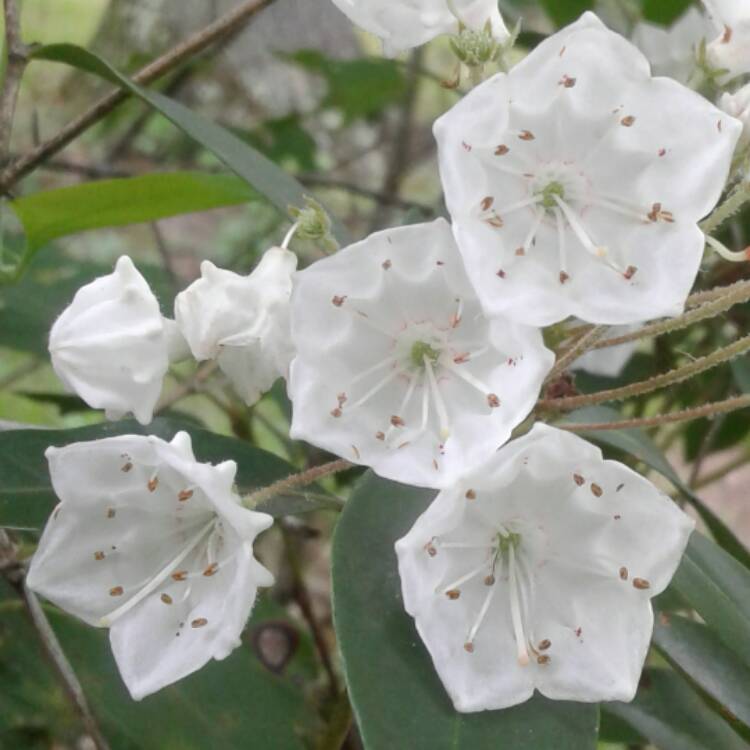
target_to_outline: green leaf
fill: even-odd
[[[693,0],[643,0],[643,13],[645,19],[665,26],[670,25],[675,21],[692,6],[694,5]]]
[[[25,233],[29,253],[33,253],[49,242],[64,236],[104,227],[114,227],[157,220],[173,216],[241,204],[258,199],[258,194],[237,177],[228,175],[214,175],[189,172],[176,172],[100,181],[37,193],[12,201],[10,205],[20,220]]]
[[[693,533],[685,555],[671,585],[698,613],[729,649],[739,656],[750,666],[750,571],[717,545],[699,533]]]
[[[625,721],[661,750],[743,750],[747,750],[747,745],[690,687],[684,680],[672,671],[663,669],[646,669],[643,675],[637,696],[631,704],[615,703],[602,704],[603,712],[610,713]]]
[[[199,672],[137,703],[130,698],[119,676],[104,631],[88,627],[51,608],[47,614],[79,678],[101,728],[114,750],[137,750],[143,748],[177,748],[184,750],[245,747],[256,744],[280,750],[304,750],[303,736],[311,733],[317,724],[315,713],[304,697],[302,675],[310,682],[310,646],[302,632],[277,608],[262,601],[258,604],[243,638],[243,645],[221,662],[212,661]],[[40,651],[34,632],[20,607],[20,601],[0,600],[0,667],[0,747],[29,747],[20,741],[38,737],[41,747],[63,746],[74,747],[83,730]],[[268,670],[256,647],[259,634],[270,628],[288,637],[289,659],[278,674]]]
[[[502,711],[465,714],[455,712],[410,618],[403,607],[393,542],[405,534],[432,499],[435,493],[379,479],[370,473],[364,477],[347,503],[335,532],[333,548],[333,588],[334,620],[352,704],[367,750],[391,750],[398,747],[413,750],[499,750],[593,750],[596,746],[598,717],[597,706],[551,701],[538,695],[523,705]]]
[[[704,625],[678,615],[665,615],[657,619],[654,632],[654,643],[671,661],[692,678],[692,680],[746,725],[750,726],[750,669],[737,660],[736,655],[729,649]]]
[[[735,383],[743,393],[750,393],[750,355],[746,355],[734,360],[730,363]]]
[[[628,453],[660,473],[682,492],[688,501],[695,509],[718,543],[746,566],[750,568],[750,553],[723,521],[710,509],[701,500],[679,476],[648,435],[641,429],[581,432],[580,435],[593,442],[605,444]],[[610,407],[595,406],[577,410],[566,416],[565,421],[577,423],[604,423],[622,420],[621,414]]]
[[[174,420],[157,419],[146,428],[132,421],[109,423],[72,430],[39,430],[35,429],[0,432],[0,526],[35,529],[41,528],[57,502],[50,483],[44,451],[50,446],[60,447],[75,442],[93,440],[125,434],[155,435],[169,441],[178,430],[185,429],[191,434],[196,458],[202,462],[219,463],[226,460],[235,460],[238,466],[236,482],[241,495],[266,486],[294,472],[293,468],[276,456],[256,448],[247,443],[201,430]],[[339,506],[335,499],[320,491],[277,496],[264,503],[259,509],[276,517]]]
[[[560,27],[564,26],[578,19],[581,14],[587,10],[593,9],[594,5],[594,0],[541,0],[541,4],[555,24]]]
[[[314,50],[304,50],[284,57],[309,71],[320,74],[325,78],[328,88],[327,94],[321,106],[335,108],[342,112],[346,123],[350,123],[356,119],[370,117],[379,113],[388,106],[400,101],[406,93],[406,81],[402,70],[398,62],[382,58],[376,58],[345,60],[333,60]]]

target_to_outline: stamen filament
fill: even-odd
[[[483,603],[478,616],[467,637],[467,643],[472,644],[488,612],[498,586],[497,581],[500,578],[502,570],[502,557],[500,556],[496,559],[499,563],[499,567],[497,572],[493,569],[492,573],[496,580],[493,584],[488,586],[488,592]]]
[[[560,281],[563,282],[569,278],[567,264],[566,231],[562,212],[558,208],[554,210],[556,220],[558,237],[558,247],[560,270]]]
[[[728,249],[725,245],[715,238],[705,234],[705,240],[708,245],[724,259],[731,262],[745,262],[750,261],[750,248],[735,252]]]
[[[439,590],[444,594],[456,589],[463,584],[477,577],[481,573],[485,572],[487,568],[487,561],[485,560],[477,567],[441,589]]]
[[[509,568],[509,582],[510,596],[511,616],[517,648],[518,663],[522,666],[527,666],[530,660],[527,645],[528,641],[524,630],[519,599],[519,585],[516,568],[516,561],[515,557],[514,544],[511,543],[508,548]]]
[[[393,366],[397,364],[397,360],[393,357],[389,357],[377,363],[376,364],[360,373],[352,379],[350,385],[353,386],[365,379],[372,374],[387,366]]]
[[[397,415],[401,418],[405,415],[406,409],[412,397],[418,382],[421,378],[421,374],[417,376],[411,376],[409,379],[409,384],[404,397],[399,407]],[[386,433],[386,443],[396,428],[392,423]]]
[[[446,407],[444,402],[429,358],[426,355],[423,359],[433,397],[435,402],[440,424],[440,436],[442,440],[446,440],[450,435],[449,419]]]
[[[101,618],[100,623],[102,627],[108,627],[139,603],[147,596],[158,588],[189,555],[206,535],[215,525],[217,520],[214,516],[195,536],[191,538],[181,552],[150,580],[141,590],[122,605],[109,614]]]
[[[528,253],[532,246],[543,219],[544,213],[543,211],[536,211],[534,220],[531,225],[528,233],[524,241],[522,246],[524,254]]]
[[[465,369],[456,365],[451,361],[441,361],[441,366],[478,391],[485,396],[489,395],[491,392],[487,386]]]
[[[373,397],[400,374],[397,369],[391,371],[383,378],[362,397],[353,404],[351,408],[355,409],[363,405]]]

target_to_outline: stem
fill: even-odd
[[[706,235],[710,234],[720,227],[723,223],[737,214],[750,198],[750,183],[743,181],[732,191],[724,202],[719,206],[715,210],[712,214],[699,225],[702,230]]]
[[[16,0],[4,0],[4,13],[7,59],[7,65],[0,95],[0,166],[4,166],[9,161],[10,144],[16,105],[21,82],[28,58],[28,51],[21,38],[20,21]]]
[[[592,348],[597,349],[605,348],[661,335],[682,329],[702,320],[714,317],[736,305],[750,300],[750,281],[744,281],[722,289],[727,289],[726,293],[714,297],[712,301],[702,304],[689,312],[675,318],[650,324],[636,331],[596,342]],[[712,294],[718,290],[713,290],[705,295]]]
[[[200,388],[214,373],[218,369],[218,365],[214,359],[201,365],[190,380],[185,383],[180,385],[174,392],[161,398],[153,413],[157,415],[163,412],[185,397],[197,392]]]
[[[569,423],[558,424],[554,426],[568,431],[577,432],[620,430],[635,428],[647,428],[724,414],[750,407],[750,394],[722,401],[710,403],[703,406],[667,414],[658,415],[653,417],[632,419],[606,423],[586,423],[577,424]]]
[[[320,479],[351,468],[353,464],[343,458],[317,466],[296,474],[293,474],[266,487],[244,496],[242,500],[244,506],[251,509],[278,495],[283,494],[287,491],[308,485]]]
[[[137,84],[146,85],[156,80],[216,42],[239,30],[246,22],[275,0],[246,0],[234,9],[203,29],[194,34],[136,73],[132,79]],[[120,88],[96,102],[91,108],[67,125],[56,135],[13,163],[0,174],[0,193],[4,193],[20,179],[35,169],[38,165],[63,148],[129,98],[130,94]],[[9,4],[6,0],[6,13]]]
[[[714,301],[725,294],[744,285],[750,285],[750,281],[742,280],[726,286],[719,286],[712,289],[694,293],[688,297],[686,304],[688,308],[696,307],[708,302]]]
[[[596,326],[577,339],[560,357],[546,379],[549,383],[556,377],[566,370],[569,366],[583,354],[589,350],[596,347],[596,343],[608,330],[609,326]]]
[[[566,411],[611,401],[618,401],[647,394],[659,389],[683,381],[731,360],[740,355],[750,351],[750,334],[728,346],[720,349],[707,356],[696,359],[688,364],[652,378],[622,387],[598,392],[593,394],[555,399],[543,399],[538,402],[538,408],[556,411]]]

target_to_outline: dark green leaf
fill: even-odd
[[[564,26],[574,21],[586,10],[591,10],[594,6],[594,0],[541,0],[541,4],[557,26]]]
[[[345,506],[334,537],[333,560],[334,619],[352,703],[367,750],[391,750],[402,747],[411,750],[499,750],[593,750],[596,746],[598,712],[596,706],[552,701],[537,696],[523,705],[503,711],[463,714],[455,712],[411,620],[403,608],[394,545],[431,501],[434,493],[381,480],[368,473]]]
[[[693,0],[643,0],[643,10],[644,16],[647,20],[667,26],[670,25],[680,17],[690,7],[694,6]]]
[[[315,728],[316,716],[303,695],[300,676],[309,677],[310,645],[292,622],[280,619],[278,609],[260,602],[245,634],[245,643],[224,661],[212,662],[197,673],[137,703],[130,698],[118,674],[104,631],[91,628],[51,609],[50,618],[65,651],[79,677],[102,730],[114,750],[138,750],[236,748],[254,745],[281,750],[304,750],[303,736]],[[57,746],[61,741],[73,748],[82,730],[42,655],[33,632],[18,603],[6,598],[0,611],[0,728],[0,747],[21,748],[19,738],[36,736],[46,740],[40,747]],[[288,634],[289,657],[279,675],[267,670],[256,649],[258,633],[269,627]],[[6,737],[13,737],[14,744],[5,744]]]
[[[406,83],[402,70],[396,61],[380,58],[345,60],[336,60],[328,58],[318,51],[310,50],[303,50],[290,55],[286,58],[310,71],[318,73],[325,78],[328,88],[327,94],[321,106],[335,108],[342,112],[347,123],[362,117],[369,117],[379,113],[386,107],[401,100],[406,92]]]
[[[718,543],[746,566],[750,568],[750,553],[723,521],[710,509],[701,500],[679,476],[646,433],[640,429],[626,429],[628,430],[596,431],[578,433],[592,442],[605,444],[628,453],[660,473],[681,491],[700,516]],[[608,407],[595,406],[577,410],[566,416],[565,421],[581,423],[604,423],[622,420],[620,412]]]
[[[685,555],[671,585],[700,615],[710,628],[714,631],[727,647],[744,660],[745,664],[750,666],[750,572],[734,558],[701,534],[693,533]]]
[[[704,625],[678,615],[666,615],[657,619],[654,634],[654,643],[673,663],[690,676],[692,680],[740,720],[750,727],[750,669],[737,660],[736,655],[730,650]]]
[[[11,526],[25,528],[41,528],[57,502],[50,483],[44,452],[50,445],[58,447],[75,442],[91,440],[125,434],[143,434],[154,435],[170,440],[178,430],[187,429],[191,435],[196,456],[199,461],[217,463],[232,459],[238,464],[237,485],[242,495],[268,485],[293,473],[293,469],[280,458],[238,440],[195,429],[191,425],[164,419],[157,419],[145,428],[132,421],[109,423],[72,430],[38,430],[34,429],[0,432],[0,526]],[[319,491],[272,498],[260,509],[276,517],[338,506],[335,499]]]
[[[690,687],[685,681],[672,671],[661,669],[647,669],[643,675],[638,694],[632,704],[612,703],[602,705],[603,712],[610,713],[625,721],[662,750],[747,750],[747,745]]]
[[[258,194],[243,181],[232,175],[214,175],[188,172],[150,174],[136,177],[99,181],[37,193],[17,199],[9,204],[18,216],[24,229],[29,253],[33,253],[52,240],[87,230],[152,221],[177,215],[209,210],[220,207],[237,205],[258,199]]]

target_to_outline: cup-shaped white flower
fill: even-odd
[[[604,461],[599,450],[576,436],[538,424],[529,434],[505,446],[482,469],[441,493],[396,546],[404,601],[457,710],[467,712],[508,707],[525,701],[537,690],[549,698],[587,702],[631,700],[634,695],[653,631],[653,615],[650,599],[665,588],[675,572],[695,523],[649,482],[619,462]]]
[[[313,265],[297,275],[292,306],[292,334],[297,353],[290,370],[289,392],[293,403],[292,437],[307,441],[353,461],[372,467],[378,474],[410,484],[433,487],[445,486],[498,449],[534,406],[542,381],[552,366],[553,354],[543,346],[540,331],[499,318],[487,319],[468,280],[447,221],[439,221],[381,232]]]
[[[172,322],[163,318],[157,301],[148,284],[126,255],[118,260],[113,274],[102,277],[79,289],[70,305],[55,322],[50,332],[49,347],[53,368],[65,386],[77,394],[91,407],[104,409],[108,419],[118,419],[131,411],[142,425],[150,423],[171,358],[179,359],[183,355],[181,337]]]
[[[296,254],[276,246],[266,252],[257,266],[249,276],[242,276],[230,271],[220,269],[207,260],[200,265],[202,276],[175,299],[175,319],[196,360],[216,360],[222,371],[227,375],[236,391],[248,405],[254,404],[273,384],[275,380],[286,375],[293,352],[290,342],[289,323],[289,308],[293,274],[297,264]]]
[[[382,39],[386,53],[392,55],[421,45],[442,34],[456,33],[461,25],[479,32],[489,23],[495,40],[503,44],[510,36],[499,11],[497,0],[333,0],[336,6],[358,26]]]
[[[718,34],[707,46],[706,52],[707,60],[714,69],[724,71],[723,80],[729,80],[750,72],[750,5],[744,0],[702,0]]]
[[[654,75],[668,76],[686,84],[696,68],[700,46],[703,40],[713,38],[713,25],[709,19],[696,8],[691,7],[670,27],[666,28],[647,22],[639,22],[633,32],[633,41],[649,60]]]
[[[136,701],[196,671],[212,659],[224,659],[237,645],[260,586],[271,586],[274,577],[254,559],[252,548],[256,535],[271,525],[271,516],[244,509],[232,489],[237,465],[230,461],[216,466],[196,462],[187,433],[179,433],[170,444],[156,437],[124,436],[48,449],[47,456],[54,489],[60,501],[47,524],[27,576],[30,588],[91,625],[110,628],[110,641],[121,675]]]
[[[547,39],[508,74],[499,74],[476,88],[435,124],[442,180],[457,240],[471,278],[488,313],[505,314],[528,324],[548,325],[572,315],[594,323],[626,324],[679,313],[697,274],[705,243],[697,222],[713,208],[723,190],[741,125],[691,90],[668,78],[651,78],[647,59],[630,43],[604,26],[592,13],[586,13],[579,21]]]

